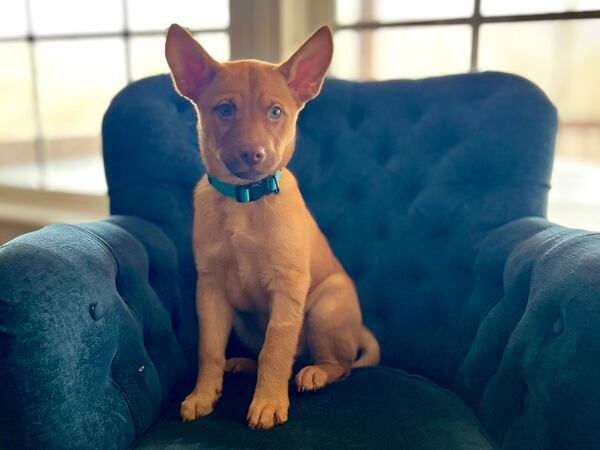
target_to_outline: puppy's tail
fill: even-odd
[[[359,358],[353,363],[352,368],[356,368],[374,365],[378,364],[380,360],[380,347],[374,335],[363,325],[361,332],[359,347],[361,354]]]

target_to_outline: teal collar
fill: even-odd
[[[222,194],[232,198],[241,203],[248,203],[259,199],[266,195],[274,193],[279,193],[279,181],[281,177],[281,173],[278,169],[274,174],[260,180],[256,182],[244,185],[234,185],[223,182],[209,175],[208,176],[209,183],[218,191]]]

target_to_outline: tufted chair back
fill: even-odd
[[[519,217],[545,215],[557,120],[554,107],[537,87],[522,78],[502,73],[478,73],[420,80],[361,83],[328,79],[319,97],[308,104],[299,119],[297,149],[291,165],[307,203],[334,250],[357,285],[366,322],[378,337],[382,348],[382,363],[427,376],[443,385],[450,385],[477,329],[478,318],[469,299],[475,285],[474,263],[480,241],[493,229]],[[185,350],[192,351],[196,342],[194,305],[195,273],[191,247],[192,191],[203,170],[199,157],[194,109],[174,92],[168,75],[141,80],[125,88],[113,101],[104,119],[103,130],[105,166],[112,213],[138,216],[158,224],[178,247],[182,316],[180,333]]]

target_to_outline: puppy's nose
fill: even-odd
[[[261,147],[252,149],[248,148],[242,149],[239,154],[242,161],[246,164],[251,167],[258,164],[264,160],[266,156],[265,148]]]

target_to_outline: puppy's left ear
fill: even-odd
[[[290,89],[299,103],[303,104],[317,96],[322,86],[324,77],[330,64],[333,53],[333,40],[331,31],[326,25],[317,30],[287,61],[277,66],[284,76]]]

